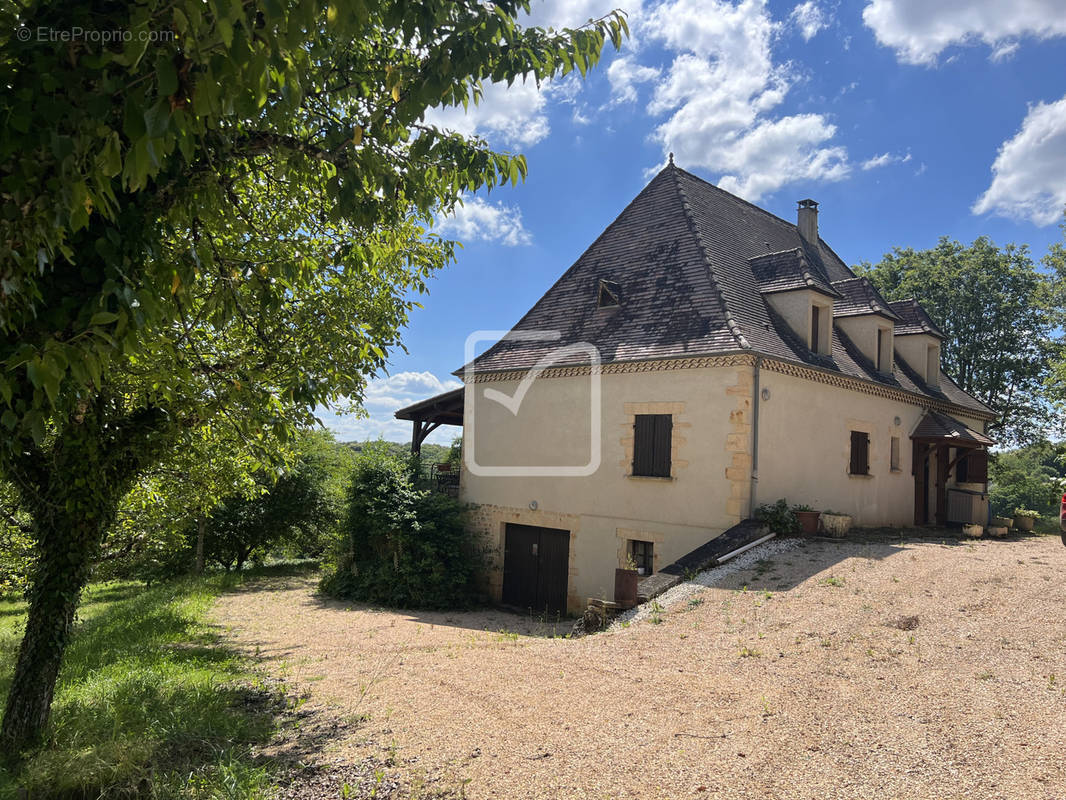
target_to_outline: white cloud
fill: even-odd
[[[432,373],[408,371],[385,377],[372,379],[367,386],[364,404],[366,416],[340,415],[327,408],[317,408],[317,415],[340,441],[358,441],[382,439],[394,441],[410,441],[412,426],[410,422],[395,419],[394,413],[401,408],[463,385],[453,378],[441,379]],[[443,426],[427,438],[427,442],[447,444],[462,430],[454,426]]]
[[[1017,0],[1008,4],[1001,0],[871,0],[862,13],[864,22],[875,34],[880,44],[893,48],[901,62],[934,65],[939,54],[950,46],[981,42],[992,48],[994,60],[1006,57],[1017,47],[1016,39],[1029,36],[1041,39],[1066,35],[1066,17],[1061,0]]]
[[[511,147],[529,147],[544,139],[550,131],[546,108],[546,95],[531,81],[516,81],[510,88],[504,83],[489,83],[484,86],[482,99],[476,106],[472,101],[466,110],[462,106],[428,109],[424,120],[429,124],[466,135],[476,134]]]
[[[1066,96],[1056,102],[1031,106],[1017,134],[1002,145],[992,166],[993,180],[971,210],[976,214],[992,212],[1004,216],[1029,220],[1039,226],[1049,225],[1060,219],[1066,202],[1066,182],[1062,177],[1066,172]]]
[[[908,163],[912,158],[910,152],[903,155],[886,152],[870,158],[861,163],[861,170],[867,171],[895,164]]]
[[[840,180],[850,172],[846,149],[830,144],[837,130],[823,114],[804,114],[774,118],[768,115],[782,103],[794,80],[788,65],[774,63],[771,48],[781,27],[770,18],[765,0],[669,0],[646,13],[643,35],[662,42],[675,55],[667,71],[657,82],[648,110],[652,115],[670,114],[652,136],[663,144],[663,152],[673,151],[680,166],[703,168],[720,175],[719,185],[754,201],[784,185],[800,181]]]
[[[507,246],[531,245],[532,236],[523,226],[519,208],[497,203],[492,203],[480,197],[467,197],[463,205],[457,206],[452,213],[438,221],[436,227],[437,232],[449,236],[453,236],[463,242],[478,241],[497,242]]]
[[[610,84],[613,103],[635,102],[637,98],[636,85],[657,79],[661,73],[659,69],[638,64],[632,57],[624,56],[614,59],[607,70],[607,76]]]
[[[619,7],[627,13],[629,24],[640,14],[643,0],[630,0],[620,3],[615,0],[542,0],[534,3],[530,13],[523,23],[527,26],[551,27],[557,29],[568,27],[574,28],[585,25],[589,19],[599,19]]]
[[[485,83],[481,102],[475,105],[429,109],[425,116],[426,123],[466,135],[481,135],[493,144],[514,148],[528,148],[543,140],[551,131],[548,116],[548,103],[552,101],[577,105],[577,98],[585,83],[574,74],[564,79],[546,82],[539,89],[533,80],[517,81],[509,87],[506,83]],[[525,27],[536,26],[560,29],[564,27],[582,27],[590,19],[601,18],[619,6],[612,0],[547,0],[534,5],[531,14],[521,16],[518,22]],[[641,0],[632,0],[626,3],[630,24],[640,15]],[[581,124],[588,118],[575,110],[573,118]],[[625,46],[629,52],[635,48],[631,38]],[[613,52],[613,45],[607,43],[604,53]]]
[[[824,13],[814,0],[807,0],[795,7],[790,15],[790,20],[796,25],[805,41],[809,41],[820,31],[828,26]]]

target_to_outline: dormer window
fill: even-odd
[[[890,374],[893,369],[893,335],[892,328],[879,326],[877,330],[876,351],[876,368],[878,372],[885,374]]]
[[[810,349],[816,353],[820,352],[819,340],[820,324],[820,308],[816,305],[812,305],[811,322]]]
[[[597,308],[603,308],[616,307],[620,305],[619,297],[620,297],[619,285],[613,282],[601,279],[599,283],[597,303]]]
[[[940,360],[940,355],[939,346],[935,345],[929,345],[927,349],[926,383],[931,386],[939,386]]]

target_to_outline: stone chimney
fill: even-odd
[[[813,244],[817,244],[819,240],[818,227],[818,203],[810,198],[798,201],[798,219],[797,224],[798,230],[802,238],[806,241]]]

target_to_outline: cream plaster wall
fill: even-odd
[[[844,332],[873,364],[878,364],[877,351],[878,329],[886,331],[882,340],[882,372],[890,374],[892,370],[893,336],[894,324],[880,315],[873,314],[864,314],[836,318],[833,323]]]
[[[581,611],[587,597],[613,597],[614,569],[624,561],[624,542],[633,537],[654,542],[655,563],[663,567],[746,517],[749,507],[752,368],[744,366],[601,375],[600,465],[592,475],[572,477],[477,475],[493,465],[517,466],[526,455],[529,466],[580,464],[587,461],[590,450],[590,376],[551,377],[534,381],[514,416],[495,401],[485,402],[485,388],[513,397],[520,387],[517,380],[471,384],[475,397],[467,403],[464,434],[469,436],[471,416],[477,414],[474,448],[465,447],[460,499],[480,505],[476,523],[497,572],[488,581],[495,597],[500,597],[503,540],[506,522],[571,529],[570,611]],[[670,413],[673,417],[671,476],[667,478],[631,477],[634,416],[645,413]],[[624,532],[641,531],[640,537]]]
[[[936,338],[927,334],[906,334],[894,336],[894,345],[898,356],[904,360],[910,368],[931,385],[938,385],[939,379],[939,343]],[[934,359],[929,358],[929,347],[936,347],[936,353]],[[935,364],[931,374],[929,368]]]
[[[809,347],[811,346],[812,308],[816,304],[820,309],[819,344],[818,353],[831,354],[832,344],[832,299],[821,293],[806,289],[769,293],[764,296],[771,306],[786,322],[797,336]]]
[[[500,598],[503,543],[507,522],[571,530],[568,611],[578,614],[589,597],[613,597],[614,569],[623,562],[628,539],[652,540],[657,570],[748,516],[751,501],[753,366],[734,366],[601,374],[600,464],[592,474],[579,477],[502,477],[476,473],[493,463],[539,465],[538,459],[550,454],[552,464],[587,461],[591,441],[589,376],[541,377],[528,391],[514,415],[494,401],[485,403],[485,388],[513,397],[520,387],[517,380],[471,383],[476,398],[467,401],[465,436],[470,434],[471,415],[479,411],[476,448],[464,447],[464,458],[476,455],[480,468],[464,463],[461,479],[461,500],[479,505],[473,515],[491,566],[486,581],[495,598]],[[911,525],[914,512],[911,433],[924,413],[922,407],[763,368],[759,378],[770,399],[760,401],[758,504],[784,497],[790,502],[850,513],[859,525]],[[631,477],[634,415],[642,413],[669,413],[673,416],[672,473],[668,479]],[[870,434],[870,476],[848,475],[851,430]],[[889,469],[892,436],[900,437],[900,469]],[[955,415],[980,431],[982,421]]]

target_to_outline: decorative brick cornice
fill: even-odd
[[[762,367],[767,370],[816,382],[948,413],[960,414],[984,420],[996,419],[995,414],[954,404],[948,401],[876,382],[771,357],[745,352],[722,355],[636,361],[612,362],[597,367],[599,374],[622,374],[722,367],[753,366],[759,357]],[[477,372],[471,376],[459,375],[468,383],[481,383],[497,381],[521,380],[529,370],[514,370]],[[590,375],[593,369],[588,365],[563,365],[545,369],[539,376],[545,378],[576,377]]]
[[[638,361],[614,362],[601,365],[597,368],[599,374],[613,374],[636,373],[705,368],[753,365],[756,357],[750,353],[727,355]],[[467,383],[480,383],[496,381],[520,380],[530,371],[525,369],[513,370],[491,371],[476,372],[473,376],[459,375]],[[550,367],[541,372],[540,377],[549,378],[583,376],[591,374],[591,367],[587,365],[570,365],[568,366]]]

